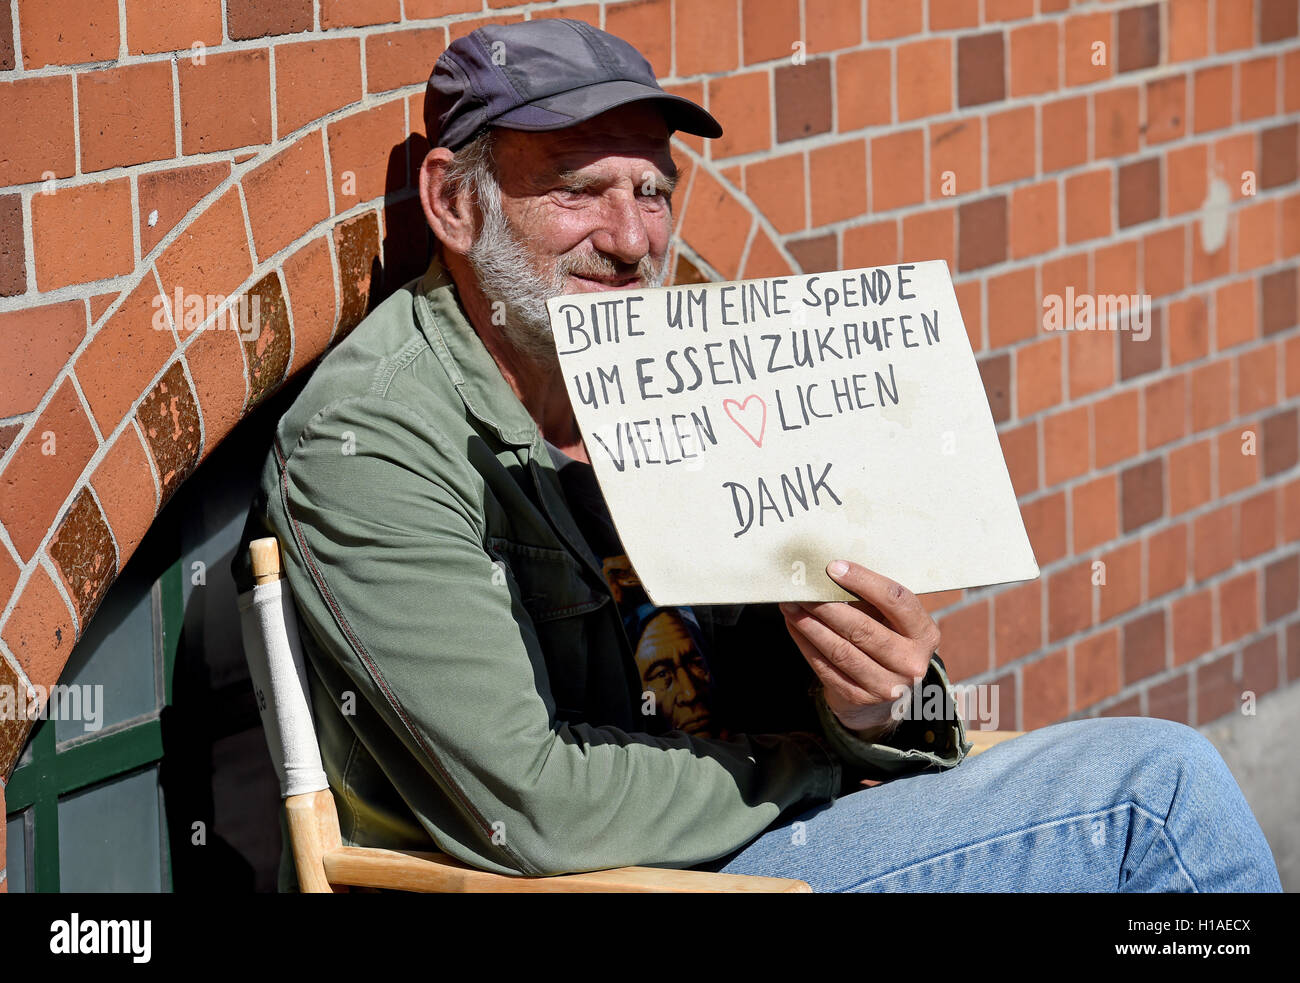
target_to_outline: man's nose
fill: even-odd
[[[689,669],[685,666],[679,666],[676,673],[675,688],[677,692],[677,703],[688,703],[695,699],[697,694],[695,682]]]
[[[598,250],[630,264],[636,264],[649,253],[650,241],[644,215],[636,200],[634,195],[616,194],[608,196],[604,203],[599,226],[592,236],[592,245]]]

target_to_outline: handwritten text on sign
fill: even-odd
[[[825,274],[679,287],[573,295],[548,302],[564,377],[599,480],[630,559],[657,604],[829,599],[846,596],[823,573],[825,562],[842,557],[857,560],[921,592],[1028,578],[1037,574],[945,263],[931,262]]]

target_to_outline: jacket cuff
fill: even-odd
[[[826,742],[844,763],[841,793],[857,790],[863,778],[880,781],[929,769],[946,770],[962,762],[972,746],[965,738],[965,731],[943,663],[935,652],[921,682],[897,706],[902,720],[893,731],[878,742],[865,741],[843,725],[828,706],[820,680],[815,683],[811,693]]]

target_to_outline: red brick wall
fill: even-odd
[[[163,502],[244,414],[360,319],[370,298],[420,271],[424,229],[408,178],[425,149],[419,136],[423,83],[444,44],[483,21],[566,14],[602,25],[639,45],[669,88],[705,102],[728,130],[718,142],[683,139],[679,277],[731,278],[937,258],[948,260],[1043,576],[1037,583],[933,597],[954,678],[1000,683],[1004,726],[1033,727],[1080,713],[1148,713],[1199,724],[1234,710],[1241,690],[1267,691],[1300,677],[1300,480],[1297,476],[1300,63],[1296,0],[660,0],[575,4],[461,0],[19,0],[0,3],[0,96],[6,132],[0,170],[0,604],[0,684],[54,683],[69,651]],[[1156,308],[1150,341],[1122,332],[1044,331],[1042,299],[1069,287],[1079,294],[1150,294]],[[233,331],[189,330],[178,310],[155,331],[153,297],[187,293],[257,294],[264,333],[246,344]],[[0,721],[0,775],[10,772],[27,725]],[[1095,562],[1105,563],[1106,585],[1091,583]]]

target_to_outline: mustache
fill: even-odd
[[[556,272],[559,276],[573,275],[590,278],[607,279],[620,279],[636,275],[643,285],[654,284],[662,271],[648,253],[635,263],[626,262],[600,252],[564,255],[557,261]]]

